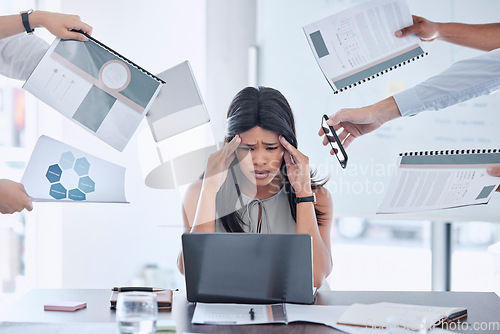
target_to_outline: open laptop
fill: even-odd
[[[187,296],[189,302],[240,303],[289,303],[312,304],[315,299],[315,290],[313,286],[312,245],[311,235],[305,234],[263,234],[241,233],[183,233],[182,238]]]

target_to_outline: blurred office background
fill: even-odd
[[[139,1],[5,0],[0,3],[0,14],[7,15],[31,8],[77,14],[94,28],[93,36],[153,73],[158,73],[185,60],[190,61],[211,117],[216,139],[221,140],[226,110],[233,95],[248,84],[276,87],[287,97],[295,113],[300,147],[321,175],[331,177],[328,187],[333,195],[336,217],[332,247],[335,266],[329,282],[333,290],[411,290],[500,291],[500,193],[495,194],[489,205],[420,214],[381,217],[374,214],[395,171],[398,152],[419,150],[500,147],[500,93],[470,101],[443,111],[395,121],[356,141],[349,149],[350,162],[345,172],[321,144],[317,132],[321,115],[333,113],[343,107],[358,107],[373,103],[436,74],[455,61],[482,53],[440,42],[427,43],[428,56],[342,94],[334,95],[316,63],[302,30],[302,26],[362,2],[358,0],[239,0]],[[146,149],[137,138],[149,130],[145,121],[121,154],[21,89],[22,82],[1,77],[0,82],[0,177],[19,181],[38,136],[44,134],[127,168],[125,190],[130,204],[36,203],[33,212],[0,216],[0,309],[31,288],[110,288],[114,286],[140,284],[182,289],[184,283],[176,268],[182,225],[181,190],[162,190],[145,187],[140,152]],[[431,20],[473,23],[500,22],[500,2],[493,0],[442,0],[409,0],[411,12]],[[41,28],[35,32],[51,44],[53,37]],[[185,142],[186,151],[193,144]]]

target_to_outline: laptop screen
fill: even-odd
[[[311,236],[307,234],[263,234],[241,233],[184,233],[182,237],[187,295],[188,300],[194,302],[267,303],[277,303],[281,302],[296,303],[314,303],[312,261],[312,245]]]

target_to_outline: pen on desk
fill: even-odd
[[[111,290],[113,291],[122,292],[130,292],[134,291],[145,292],[158,292],[166,290],[164,289],[148,287],[115,287]]]
[[[249,312],[250,316],[250,320],[254,320],[255,316],[255,313],[253,308],[251,308]]]

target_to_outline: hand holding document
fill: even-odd
[[[500,150],[492,149],[488,150],[468,150],[417,152],[403,153],[399,158],[399,167],[393,180],[377,213],[400,213],[442,209],[487,203],[500,183],[500,178],[489,175],[486,170],[487,167],[500,164]]]
[[[341,92],[356,85],[376,77],[388,71],[405,64],[411,60],[417,59],[425,54],[418,37],[412,35],[402,38],[395,37],[395,31],[414,24],[406,0],[372,0],[333,15],[303,27],[305,33],[314,55],[322,71],[335,93]]]
[[[101,159],[82,151],[46,136],[41,136],[37,142],[21,181],[33,201],[40,202],[93,202],[126,203],[124,188],[125,168]]]
[[[124,149],[153,102],[161,87],[162,81],[118,54],[90,36],[87,42],[56,39],[28,79],[23,87],[36,97],[112,146],[120,151]]]

